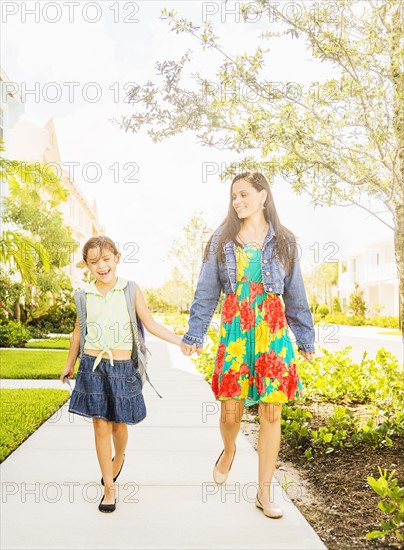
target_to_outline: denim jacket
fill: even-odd
[[[292,261],[292,268],[288,277],[284,267],[277,256],[273,251],[276,241],[276,237],[272,224],[269,222],[269,229],[263,244],[261,258],[262,280],[265,292],[281,294],[285,305],[285,314],[287,322],[295,337],[298,350],[314,352],[314,346],[315,334],[312,316],[308,303],[300,267],[298,248]],[[222,225],[214,231],[206,262],[202,264],[193,301],[191,306],[187,332],[183,337],[183,342],[191,345],[196,343],[197,347],[202,347],[207,330],[217,306],[222,291],[226,294],[235,293],[237,272],[236,257],[236,244],[232,241],[227,241],[224,246],[225,263],[219,262],[216,255],[219,236],[223,229]]]

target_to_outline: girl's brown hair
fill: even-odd
[[[98,260],[102,253],[102,251],[106,249],[110,251],[115,255],[120,254],[115,244],[109,237],[102,235],[96,235],[98,236],[91,237],[85,244],[83,248],[82,253],[83,260],[87,263],[88,253],[89,249],[94,248],[99,248],[99,253],[96,259]]]
[[[216,253],[219,262],[224,262],[224,253],[223,246],[229,240],[233,241],[237,246],[241,244],[236,240],[241,226],[241,222],[233,206],[232,191],[234,183],[240,180],[248,181],[258,192],[264,189],[268,193],[264,205],[263,213],[266,221],[272,223],[276,237],[276,244],[274,248],[274,253],[279,259],[284,266],[287,274],[292,270],[293,254],[289,254],[288,245],[296,246],[296,237],[294,233],[281,224],[276,209],[271,191],[267,180],[260,172],[243,172],[233,178],[230,188],[230,198],[228,211],[227,215],[220,225],[224,227],[219,239]],[[207,261],[213,234],[205,246],[203,261]]]

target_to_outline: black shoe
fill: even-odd
[[[125,452],[124,454],[124,459],[122,463],[121,467],[118,473],[113,479],[114,483],[116,481],[121,472],[123,465],[125,461]],[[101,484],[104,485],[103,476],[101,479]],[[115,456],[114,458],[113,456],[112,461],[114,461]]]
[[[115,511],[116,507],[116,497],[115,499],[115,503],[113,504],[102,504],[102,503],[104,499],[105,495],[102,498],[98,507],[99,511],[109,513]]]

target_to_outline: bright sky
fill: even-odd
[[[144,83],[148,80],[156,81],[155,61],[168,59],[177,60],[189,48],[193,50],[191,70],[214,76],[213,68],[221,61],[218,54],[210,50],[202,51],[195,39],[187,35],[171,33],[167,22],[158,20],[161,8],[174,9],[197,25],[201,23],[205,8],[223,47],[232,54],[254,49],[259,33],[275,27],[260,14],[254,23],[236,22],[223,2],[182,1],[92,2],[81,1],[72,11],[74,2],[10,2],[2,1],[2,64],[10,79],[18,84],[20,91],[38,89],[38,98],[29,93],[24,99],[26,117],[41,126],[52,116],[54,120],[61,154],[65,169],[72,162],[79,163],[74,172],[73,179],[90,203],[96,198],[100,220],[106,227],[106,234],[119,244],[124,259],[133,248],[128,243],[139,245],[137,256],[139,263],[121,263],[119,275],[136,279],[141,286],[158,286],[170,277],[171,263],[166,258],[173,239],[181,238],[182,228],[197,210],[201,210],[211,229],[217,227],[227,211],[230,182],[222,183],[218,175],[221,163],[237,161],[237,154],[200,147],[191,131],[154,145],[146,134],[126,133],[110,123],[110,119],[132,111],[123,101],[126,83]],[[272,189],[281,222],[297,234],[302,250],[302,265],[308,269],[313,262],[313,247],[316,242],[325,256],[328,243],[336,243],[336,258],[347,249],[361,247],[384,238],[393,239],[393,232],[359,208],[312,207],[309,196],[293,194],[289,183],[278,178]],[[306,84],[333,76],[332,68],[311,58],[303,41],[289,38],[269,42],[268,79]],[[101,176],[98,182],[91,182],[96,173],[89,163],[97,163]],[[203,172],[207,166],[214,173],[204,179]],[[35,4],[39,5],[36,16],[23,11],[34,9]],[[100,98],[91,102],[97,87],[100,91]],[[229,10],[234,8],[234,2],[226,2]],[[57,90],[62,94],[57,100],[53,99]],[[75,20],[69,23],[69,15]]]

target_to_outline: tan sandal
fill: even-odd
[[[256,499],[256,503],[255,503],[258,508],[262,509],[264,514],[268,517],[273,518],[279,518],[283,516],[283,512],[281,508],[273,503],[265,504],[263,505],[259,499],[257,493]]]
[[[219,457],[216,462],[213,471],[213,477],[214,481],[218,484],[220,484],[224,483],[227,479],[229,473],[236,453],[236,447],[235,445],[235,450],[233,456],[228,472],[224,474],[218,471],[216,467],[221,457],[224,452],[224,448],[223,450],[219,456]]]

